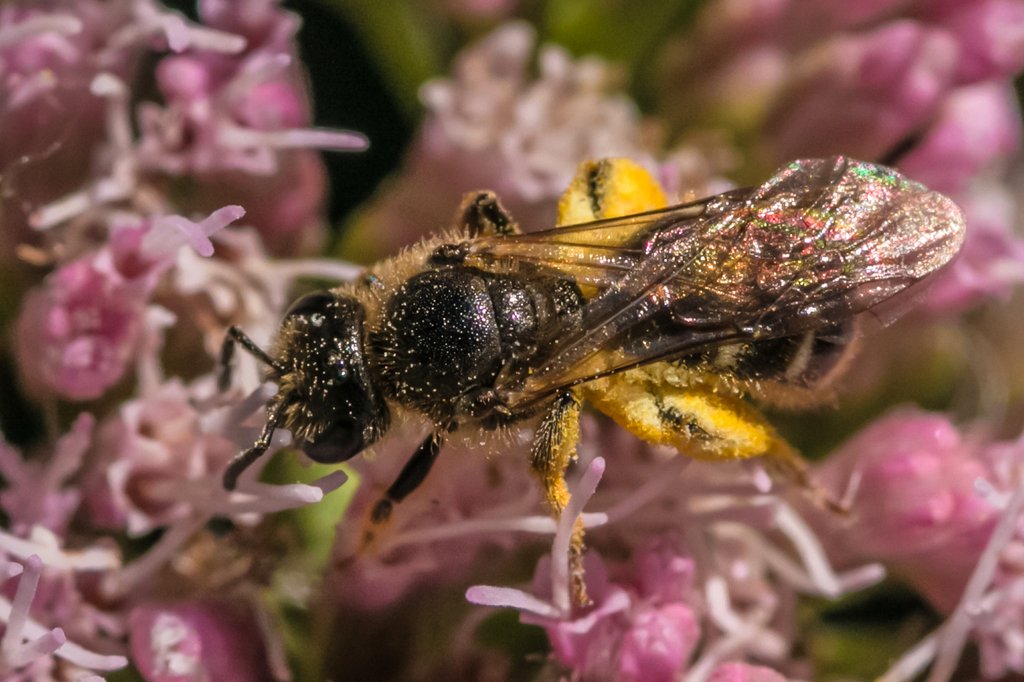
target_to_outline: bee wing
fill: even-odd
[[[526,378],[504,386],[512,407],[526,406],[567,387],[638,365],[677,358],[728,343],[789,338],[842,325],[948,262],[958,250],[964,235],[963,214],[951,200],[882,166],[836,157],[792,162],[759,187],[733,191],[701,201],[642,214],[528,234],[474,241],[468,262],[493,271],[512,271],[525,267],[548,269],[574,278],[588,299],[582,313],[582,324],[563,330],[540,367]]]

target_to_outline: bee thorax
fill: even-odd
[[[542,275],[497,275],[461,265],[423,271],[403,284],[384,307],[382,323],[372,339],[374,371],[389,398],[421,412],[439,424],[458,417],[481,421],[498,411],[503,402],[493,389],[499,375],[504,381],[524,372],[549,350],[555,329],[564,330],[583,305],[578,289],[562,278]]]

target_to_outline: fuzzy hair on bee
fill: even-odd
[[[622,158],[584,163],[559,204],[558,227],[538,232],[522,232],[491,191],[468,194],[450,233],[428,239],[367,270],[361,280],[301,298],[287,311],[271,353],[258,348],[239,328],[230,328],[221,358],[228,367],[236,342],[263,361],[278,389],[259,440],[230,464],[223,481],[231,489],[242,472],[269,447],[274,429],[289,428],[298,447],[316,462],[344,462],[380,440],[394,421],[419,420],[430,431],[372,512],[371,523],[384,523],[394,507],[424,480],[450,434],[467,431],[500,432],[530,421],[537,425],[530,460],[553,512],[561,512],[569,501],[563,475],[575,455],[582,405],[589,404],[644,440],[673,446],[687,456],[719,460],[761,457],[786,477],[810,488],[804,463],[746,399],[789,405],[810,404],[850,364],[857,320],[947,264],[961,247],[965,227],[962,212],[951,200],[880,165],[836,157],[791,162],[762,184],[671,207],[657,182],[640,166]],[[576,575],[581,577],[582,526],[578,526],[572,554]],[[577,598],[585,599],[580,578]]]

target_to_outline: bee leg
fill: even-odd
[[[561,514],[567,506],[570,496],[565,480],[566,469],[576,455],[576,446],[579,440],[579,423],[581,404],[574,392],[566,392],[556,398],[541,423],[535,437],[531,454],[531,463],[533,470],[541,480],[548,504],[556,515]],[[580,605],[590,604],[585,588],[583,563],[584,543],[584,528],[581,517],[574,521],[573,534],[570,547],[570,569],[574,602]]]
[[[806,462],[774,429],[765,418],[740,398],[718,391],[714,387],[697,384],[681,387],[671,380],[675,370],[668,364],[657,363],[592,382],[581,390],[587,402],[644,441],[675,447],[680,453],[697,459],[723,461],[759,458],[776,478],[796,485],[821,507],[845,514],[845,506],[814,480]]]
[[[224,489],[230,491],[236,489],[237,481],[242,472],[250,466],[269,449],[273,434],[284,418],[284,403],[276,402],[268,409],[267,420],[256,442],[251,447],[235,457],[229,464],[223,475],[222,482]]]
[[[842,516],[848,516],[850,512],[850,502],[845,499],[838,499],[814,478],[806,460],[790,446],[783,441],[779,441],[776,446],[764,458],[765,467],[775,476],[795,485],[817,506]]]
[[[236,344],[240,344],[248,352],[262,362],[275,370],[278,374],[282,373],[282,367],[268,354],[254,342],[237,325],[232,325],[228,329],[221,347],[219,360],[218,387],[221,392],[226,391],[230,385]]]
[[[519,233],[519,229],[517,224],[501,204],[496,194],[491,191],[468,192],[464,197],[456,218],[456,225],[465,231],[469,238],[494,235],[501,236],[506,236]]]
[[[373,524],[380,524],[385,522],[390,518],[394,505],[400,502],[420,486],[426,478],[438,455],[447,431],[436,430],[422,442],[404,466],[395,480],[387,490],[384,497],[377,501],[371,510],[370,519]]]

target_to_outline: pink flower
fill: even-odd
[[[662,607],[643,610],[636,614],[629,629],[623,636],[622,646],[619,655],[619,679],[641,682],[662,680],[669,681],[675,680],[695,648],[700,634],[698,622],[693,610],[685,604],[673,603]]]
[[[270,250],[281,255],[307,251],[318,244],[323,227],[320,216],[323,211],[325,176],[322,162],[312,149],[355,150],[365,148],[365,139],[356,133],[311,129],[308,98],[294,40],[299,24],[297,16],[282,10],[274,0],[250,0],[242,14],[234,4],[212,1],[201,4],[201,15],[217,28],[246,37],[245,49],[236,54],[193,52],[164,58],[157,66],[157,84],[164,95],[164,103],[145,102],[138,111],[142,134],[137,151],[142,167],[176,176],[195,176],[189,203],[207,209],[230,198],[248,207],[250,224],[259,230]]]
[[[994,162],[1007,159],[1019,148],[1021,135],[1020,126],[1020,115],[1012,87],[1002,82],[992,81],[956,88],[945,98],[919,143],[899,161],[900,170],[934,190],[955,195],[964,192],[971,181]]]
[[[663,545],[655,544],[637,551],[629,564],[617,570],[618,578],[610,578],[603,561],[592,551],[585,561],[588,589],[593,604],[585,609],[577,609],[569,616],[562,619],[524,614],[523,621],[544,626],[552,645],[555,659],[583,679],[629,681],[676,680],[697,647],[701,632],[692,585],[693,561]],[[546,558],[538,564],[534,579],[534,593],[543,598],[550,590],[551,562]]]
[[[1016,286],[1024,281],[1024,240],[1014,232],[1016,205],[1012,196],[1002,187],[993,183],[976,184],[959,204],[964,208],[969,226],[966,240],[956,260],[940,274],[929,288],[926,302],[927,308],[944,315],[954,314],[972,306],[996,299],[1005,300]]]
[[[783,89],[765,124],[766,141],[776,160],[843,153],[857,158],[880,160],[890,150],[926,123],[952,85],[957,56],[956,43],[946,32],[915,22],[905,20],[887,24],[868,33],[836,36],[801,55],[792,70],[795,76]]]
[[[16,612],[12,604],[0,650],[0,672],[9,674],[20,668],[31,666],[38,674],[49,670],[52,664],[51,655],[65,644],[68,639],[61,628],[56,628],[37,636],[32,640],[25,642],[21,626],[28,617],[28,607],[33,601],[42,570],[42,563],[38,556],[31,556],[25,563],[14,599],[19,607]]]
[[[665,99],[681,122],[713,129],[727,126],[760,138],[754,157],[767,153],[775,162],[808,156],[840,153],[877,161],[912,153],[935,132],[944,134],[930,142],[945,147],[957,132],[941,128],[952,114],[961,122],[957,127],[974,131],[975,140],[957,153],[966,164],[962,168],[947,156],[944,163],[920,163],[931,172],[961,178],[977,172],[972,160],[991,154],[992,142],[1016,136],[1020,120],[996,112],[1006,103],[977,101],[971,108],[982,115],[975,121],[958,115],[958,103],[946,103],[947,95],[967,86],[998,82],[1024,65],[1024,36],[1020,3],[1010,0],[897,3],[893,0],[874,0],[868,3],[816,2],[809,0],[760,0],[753,2],[716,1],[708,3],[698,18],[689,43],[681,48],[672,69],[674,88],[666,88]],[[946,185],[934,183],[939,191],[949,191]],[[930,176],[917,178],[931,185]]]
[[[109,147],[128,140],[111,140],[107,134],[111,127],[109,100],[97,83],[132,81],[147,49],[181,50],[198,43],[211,50],[233,40],[209,30],[195,28],[154,0],[117,0],[109,2],[57,0],[53,2],[6,4],[0,11],[0,127],[5,133],[4,145],[0,145],[0,170],[8,180],[2,203],[4,222],[0,254],[8,259],[13,248],[23,243],[41,244],[30,228],[39,210],[87,183],[97,170],[116,158]],[[110,186],[94,196],[111,192]]]
[[[1024,5],[1014,0],[976,0],[968,2],[940,3],[919,2],[922,12],[935,20],[958,39],[960,57],[957,67],[957,81],[964,83],[1011,77],[1024,65]]]
[[[209,599],[166,603],[148,603],[133,608],[128,618],[132,660],[147,682],[187,682],[195,680],[218,680],[224,682],[254,682],[279,680],[268,661],[268,652],[264,634],[257,625],[257,617],[248,606],[236,602]]]
[[[604,460],[596,457],[570,486],[572,498],[560,516],[551,554],[542,557],[535,570],[531,593],[509,588],[478,586],[468,589],[466,596],[472,603],[520,608],[522,622],[544,627],[552,646],[554,659],[582,679],[636,681],[676,680],[694,651],[701,636],[693,587],[694,562],[674,549],[671,540],[657,540],[636,551],[629,565],[616,569],[617,576],[612,576],[599,556],[591,550],[584,558],[588,596],[592,603],[584,608],[570,604],[568,562],[569,536],[584,506],[591,499],[604,470]]]
[[[838,449],[818,468],[817,476],[840,499],[849,484],[854,490],[849,521],[830,518],[829,545],[842,555],[863,560],[884,560],[925,594],[939,609],[948,610],[957,600],[999,517],[998,510],[979,493],[978,485],[991,475],[974,443],[965,439],[945,417],[903,410],[876,421]]]
[[[81,495],[81,491],[69,482],[79,468],[89,446],[95,421],[89,413],[82,413],[75,421],[69,432],[57,441],[51,454],[45,458],[26,459],[7,444],[0,443],[0,470],[7,487],[0,494],[0,504],[9,517],[12,531],[25,536],[37,524],[61,536],[65,534],[72,515],[77,510]]]
[[[963,664],[965,647],[972,638],[979,645],[981,678],[1001,679],[1012,673],[1024,673],[1024,530],[1024,437],[1015,441],[986,444],[977,457],[988,469],[988,478],[979,486],[994,509],[998,510],[998,518],[983,547],[976,555],[965,588],[943,624],[894,664],[885,677],[894,680],[910,679],[930,665],[930,675],[939,680],[950,679]],[[951,552],[935,560],[944,561],[957,552],[954,546]]]
[[[78,604],[63,603],[55,610],[51,604],[40,603],[41,581],[44,577],[44,564],[39,556],[31,555],[21,563],[4,561],[4,577],[18,576],[17,586],[11,601],[0,596],[0,609],[3,613],[4,632],[0,645],[0,674],[11,680],[55,679],[54,670],[66,667],[57,665],[55,658],[58,657],[82,670],[110,671],[126,667],[128,661],[122,656],[96,654],[69,640],[69,634],[74,638],[74,633],[65,631],[77,624],[67,613],[75,611]],[[56,619],[66,626],[47,629],[37,621],[40,616]]]
[[[1000,577],[992,587],[991,594],[978,605],[979,616],[974,624],[972,636],[978,645],[980,652],[982,676],[987,679],[1000,679],[1012,673],[1024,673],[1024,649],[1020,639],[1024,632],[1024,578],[1019,571],[1014,575]],[[1019,540],[1015,551],[1020,551],[1021,546]]]
[[[55,394],[73,400],[97,399],[123,377],[138,345],[149,298],[161,274],[173,265],[173,259],[180,247],[188,243],[203,255],[210,256],[214,249],[208,237],[245,214],[239,206],[227,206],[197,223],[180,216],[165,216],[112,226],[109,243],[96,251],[61,266],[26,297],[17,326],[16,346],[25,380],[32,391]]]
[[[238,452],[238,445],[223,435],[202,432],[199,421],[201,417],[184,385],[179,381],[173,380],[165,383],[152,395],[125,403],[118,412],[100,423],[94,449],[97,457],[88,467],[85,489],[85,503],[96,525],[111,528],[124,527],[130,535],[138,535],[192,515],[193,503],[183,491],[190,481],[217,481],[226,464]]]
[[[16,537],[0,530],[0,584],[0,621],[5,625],[0,645],[0,675],[9,680],[15,672],[29,676],[24,679],[54,679],[47,675],[55,669],[66,670],[69,665],[85,670],[108,671],[126,667],[127,661],[123,656],[99,654],[85,648],[84,644],[95,645],[100,650],[110,651],[118,646],[113,640],[122,634],[117,617],[101,611],[83,598],[80,585],[88,582],[88,574],[117,567],[118,560],[115,552],[95,546],[69,551],[61,550],[59,538],[38,526],[25,537]]]
[[[87,177],[90,169],[89,156],[101,137],[103,121],[103,104],[87,94],[87,84],[95,65],[88,46],[103,23],[84,22],[73,14],[27,10],[26,5],[5,3],[0,9],[0,130],[4,130],[4,142],[0,147],[0,170],[8,179],[8,189],[0,199],[0,209],[3,213],[4,229],[0,231],[0,258],[6,268],[15,267],[14,250],[19,244],[36,240],[29,226],[28,213],[34,205],[51,201],[80,185]],[[95,10],[101,3],[84,0],[81,7]]]
[[[73,400],[96,399],[122,378],[132,357],[139,337],[146,293],[103,266],[98,258],[86,257],[63,266],[50,276],[42,286],[29,293],[25,300],[17,325],[16,347],[20,366],[28,385],[34,392],[55,394]]]

